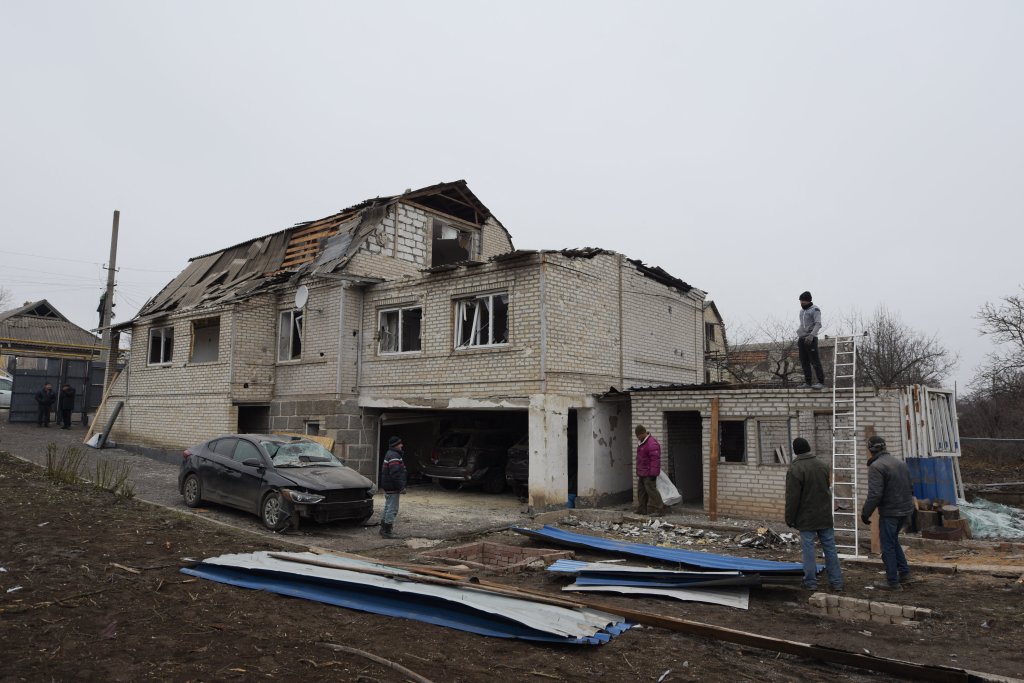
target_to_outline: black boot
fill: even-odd
[[[381,523],[380,531],[380,535],[385,538],[394,538],[392,530],[393,528],[393,524]]]

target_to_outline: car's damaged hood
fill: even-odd
[[[286,467],[276,468],[276,472],[281,476],[291,481],[297,486],[310,490],[357,489],[369,488],[373,485],[366,477],[347,467],[313,466],[301,467]]]

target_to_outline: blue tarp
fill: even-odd
[[[565,546],[595,549],[613,553],[645,557],[672,563],[711,570],[733,570],[748,573],[757,573],[763,576],[784,576],[791,575],[802,576],[803,571],[800,563],[784,562],[735,557],[704,552],[626,542],[569,532],[546,524],[542,529],[536,530],[519,527],[511,527],[515,532]]]
[[[956,491],[952,459],[951,457],[938,457],[918,458],[908,457],[906,460],[913,484],[914,495],[919,499],[928,499],[934,501],[940,499],[949,504],[956,504],[958,497]]]

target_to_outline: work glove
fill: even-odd
[[[871,524],[870,516],[862,515],[861,518],[862,523],[866,525],[870,526]]]

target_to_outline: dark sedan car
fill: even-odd
[[[364,521],[372,516],[375,485],[365,477],[346,466],[329,451],[316,442],[298,437],[255,434],[241,434],[218,437],[184,451],[178,479],[179,490],[187,506],[194,508],[206,501],[227,505],[258,515],[268,529],[279,531],[290,525],[297,528],[300,517],[322,522],[346,519]]]

